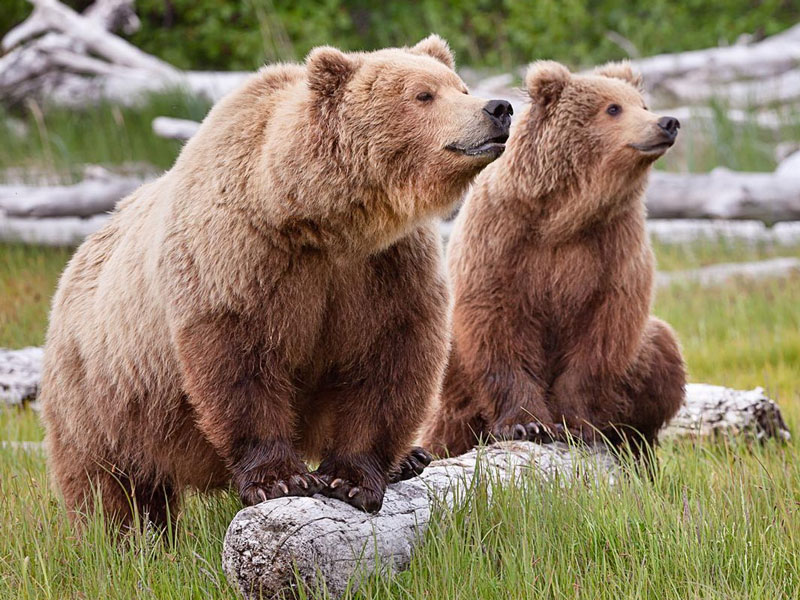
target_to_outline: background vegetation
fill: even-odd
[[[627,57],[626,51],[608,35],[610,31],[623,37],[642,55],[693,49],[734,42],[742,34],[771,35],[800,19],[800,4],[795,0],[638,0],[455,0],[448,2],[425,0],[374,2],[367,0],[136,0],[137,11],[144,26],[130,38],[134,44],[182,68],[233,70],[251,70],[266,62],[301,59],[314,45],[329,44],[346,49],[370,49],[407,44],[435,31],[449,40],[461,65],[509,70],[524,65],[535,57],[556,59],[577,66]],[[0,16],[0,35],[31,12],[26,0],[4,0]],[[68,4],[81,11],[91,0],[65,0]]]

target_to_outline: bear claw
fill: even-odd
[[[316,474],[312,473],[295,474],[287,479],[280,479],[269,481],[247,483],[240,491],[240,497],[244,505],[253,505],[273,499],[286,496],[310,496],[321,491],[325,484]]]
[[[412,478],[421,474],[433,459],[432,455],[423,448],[419,447],[413,447],[406,456],[402,458],[396,467],[390,471],[387,479],[389,483],[394,483]]]
[[[341,478],[334,478],[319,492],[330,498],[336,499],[346,503],[356,508],[369,513],[377,513],[382,506],[383,498],[383,492],[369,489],[362,486],[356,485],[349,481]],[[327,479],[324,475],[322,479]]]

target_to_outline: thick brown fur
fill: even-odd
[[[130,497],[149,518],[164,524],[167,504],[173,516],[186,486],[205,490],[233,484],[246,504],[285,494],[326,493],[370,511],[378,510],[391,472],[416,472],[424,456],[408,452],[441,382],[449,342],[447,294],[435,217],[448,212],[492,156],[466,156],[445,148],[450,144],[470,146],[497,134],[498,124],[483,109],[487,103],[470,95],[452,68],[452,55],[442,39],[432,36],[413,48],[346,54],[332,48],[316,48],[302,65],[267,66],[215,106],[170,171],[120,203],[109,224],[82,244],[66,269],[53,302],[41,393],[51,472],[72,514],[91,509],[91,488],[100,490],[105,511],[121,523],[131,522]],[[309,474],[303,460],[321,461],[318,471]]]
[[[454,292],[453,343],[440,406],[426,431],[423,444],[437,453],[461,454],[481,439],[521,438],[546,440],[566,428],[586,440],[599,433],[616,442],[621,440],[654,442],[659,428],[675,414],[684,397],[685,369],[675,336],[667,324],[650,316],[654,261],[646,231],[643,194],[651,164],[665,149],[645,152],[630,145],[648,146],[663,139],[657,116],[648,111],[638,88],[641,82],[626,63],[610,64],[589,75],[573,75],[559,63],[546,61],[532,64],[525,82],[532,100],[512,131],[505,154],[481,173],[457,219],[448,250],[448,264]],[[622,110],[618,115],[607,112],[613,103]]]

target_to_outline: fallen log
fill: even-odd
[[[772,173],[759,173],[737,172],[719,168],[705,174],[684,174],[653,171],[646,193],[646,201],[649,217],[664,219],[687,218],[739,219],[755,219],[767,222],[792,221],[800,219],[800,174],[776,175]]]
[[[109,215],[101,214],[84,219],[77,217],[69,217],[47,218],[38,219],[0,216],[0,242],[28,244],[50,246],[77,246],[89,235],[102,227],[107,222]]]
[[[757,111],[738,109],[729,109],[722,112],[726,119],[732,123],[746,125],[754,124],[761,128],[779,131],[784,128],[795,126],[800,122],[797,116],[788,111],[782,112],[774,110],[761,110]],[[705,124],[713,122],[717,117],[717,111],[705,106],[681,106],[660,111],[678,119],[681,123],[682,127],[696,129],[698,124]]]
[[[767,77],[723,83],[713,81],[680,79],[664,82],[662,86],[669,96],[682,104],[706,104],[712,101],[719,101],[732,108],[762,107],[777,104],[790,104],[800,99],[800,68]]]
[[[668,287],[675,284],[695,283],[703,287],[717,285],[733,279],[757,280],[784,277],[800,274],[800,259],[792,257],[780,257],[759,261],[736,263],[721,263],[695,269],[657,273],[656,282],[658,287]]]
[[[281,498],[243,509],[233,518],[225,537],[222,562],[230,583],[246,598],[271,598],[296,591],[298,583],[313,590],[324,587],[334,597],[341,597],[346,590],[357,588],[361,579],[377,571],[398,572],[408,567],[414,550],[423,538],[435,506],[447,510],[464,501],[465,494],[478,479],[496,484],[517,480],[525,484],[523,475],[546,479],[558,476],[560,481],[614,482],[619,474],[617,461],[601,446],[582,451],[559,444],[540,445],[524,442],[505,442],[449,459],[435,461],[417,478],[389,486],[382,510],[376,515],[368,515],[338,501],[318,496],[310,498]],[[778,408],[759,388],[745,393],[715,386],[696,385],[687,386],[687,404],[664,433],[665,437],[714,435],[724,432],[752,439],[790,438]]]
[[[164,138],[180,140],[187,140],[193,136],[200,126],[200,123],[192,120],[163,117],[156,117],[152,123],[152,128],[155,134]]]
[[[118,175],[97,167],[89,173],[89,177],[74,185],[37,186],[17,185],[0,185],[0,211],[8,217],[31,217],[35,218],[54,217],[87,217],[111,211],[119,200],[137,189],[146,180],[140,177]]]
[[[42,367],[43,349],[39,347],[29,347],[18,350],[0,349],[0,404],[17,405],[35,400],[38,393]]]
[[[796,221],[776,223],[773,227],[767,227],[762,221],[748,220],[667,219],[648,219],[647,229],[651,239],[662,244],[689,244],[700,241],[740,243],[753,246],[761,244],[773,246],[794,246],[800,244],[800,222]]]
[[[324,587],[332,597],[341,597],[350,585],[357,588],[360,579],[376,571],[400,572],[408,567],[414,549],[422,540],[434,507],[452,508],[478,480],[497,483],[520,479],[528,472],[552,480],[556,475],[571,479],[578,471],[611,481],[616,477],[617,467],[611,454],[599,448],[591,452],[581,453],[562,444],[541,445],[525,442],[506,442],[457,457],[433,462],[419,477],[391,485],[387,491],[382,510],[376,515],[369,515],[336,500],[316,496],[309,498],[281,498],[246,508],[238,513],[231,523],[225,536],[222,564],[230,582],[245,598],[274,598],[297,589],[297,580],[312,590]]]
[[[54,0],[37,0],[29,18],[6,34],[0,43],[5,53],[0,59],[0,96],[11,102],[19,101],[33,94],[46,97],[55,94],[65,86],[74,85],[75,75],[63,72],[63,67],[71,63],[73,67],[80,64],[80,69],[100,66],[103,62],[88,56],[89,49],[80,39],[58,32],[57,25],[62,28],[75,25],[75,18],[80,19],[80,28],[95,32],[121,29],[129,34],[136,31],[140,24],[133,7],[133,0],[97,0],[80,15]],[[66,14],[67,23],[62,23],[60,18]]]
[[[182,71],[163,61],[140,50],[125,40],[107,31],[118,21],[106,16],[109,10],[86,10],[82,16],[56,0],[29,0],[35,7],[29,19],[6,35],[2,43],[8,53],[0,59],[0,96],[12,102],[34,95],[44,97],[51,103],[77,107],[103,100],[129,105],[136,104],[149,92],[179,89],[216,101],[252,74],[245,72],[204,72]]]
[[[761,78],[777,75],[796,68],[800,60],[800,24],[753,44],[743,44],[678,53],[657,55],[633,61],[634,65],[644,77],[648,89],[657,90],[670,80],[683,79],[689,81],[727,81],[746,78]]]

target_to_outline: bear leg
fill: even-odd
[[[658,432],[677,412],[685,398],[686,370],[675,334],[666,323],[656,318],[651,317],[648,322],[640,352],[624,384],[623,391],[629,398],[627,414],[621,415],[620,422],[638,432],[643,440],[650,444],[655,442]]]

